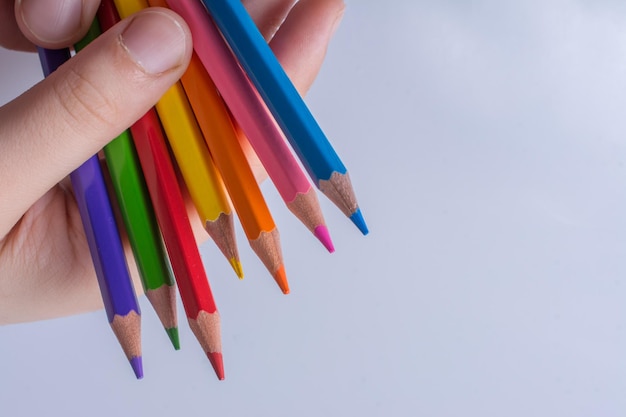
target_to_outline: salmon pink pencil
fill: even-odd
[[[278,61],[251,18],[240,0],[201,0],[219,29],[255,87],[260,94],[318,188],[347,215],[363,234],[367,234],[368,230],[357,202],[347,170],[344,165]],[[191,5],[195,0],[168,0],[170,5],[179,4]],[[213,77],[221,93],[224,86]],[[195,48],[205,42],[194,42]],[[200,11],[196,10],[197,14],[207,14]],[[200,15],[193,18],[200,19]],[[203,37],[203,41],[210,42]]]
[[[287,206],[315,235],[330,252],[334,251],[333,245],[314,191],[288,147],[283,134],[260,97],[224,41],[222,37],[199,1],[180,0],[167,0],[168,6],[185,18],[195,39],[202,40],[194,42],[194,50],[216,86],[241,130],[247,137]]]

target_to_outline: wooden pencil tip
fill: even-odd
[[[144,375],[143,372],[142,356],[138,356],[136,357],[132,357],[129,361],[135,375],[137,379],[142,379]]]
[[[205,225],[205,229],[211,237],[220,250],[228,260],[239,278],[243,278],[243,270],[240,262],[239,257],[235,234],[233,215],[228,213],[221,213],[217,219],[213,221],[206,220]]]
[[[176,327],[172,327],[174,328],[167,328],[165,329],[168,336],[175,350],[180,350],[180,342],[178,328]]]
[[[336,250],[335,249],[327,227],[324,225],[320,225],[314,229],[314,234],[331,254]]]
[[[207,356],[219,380],[225,380],[224,371],[223,358],[222,353],[218,352],[206,352]]]
[[[115,315],[110,325],[132,367],[134,372],[138,379],[143,378],[143,372],[141,354],[141,317],[137,311],[132,310],[125,316]]]
[[[280,265],[279,269],[275,272],[274,277],[275,280],[279,286],[281,290],[285,295],[290,293],[290,290],[285,271],[284,265]]]
[[[362,233],[363,235],[367,235],[369,232],[368,228],[362,215],[360,208],[357,208],[355,212],[349,217],[350,219],[357,227]]]
[[[228,260],[233,269],[240,280],[244,278],[244,274],[241,262],[237,259],[236,258],[232,258]]]

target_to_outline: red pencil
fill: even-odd
[[[220,318],[218,312],[189,220],[184,201],[156,111],[152,108],[130,128],[160,229],[171,264],[185,311],[191,328],[210,361],[219,379],[224,379],[224,372],[221,343]],[[100,15],[104,31],[114,25],[119,19],[113,0],[102,0]]]
[[[191,328],[211,362],[219,379],[224,379],[224,373],[221,344],[220,320],[199,251],[190,225],[185,205],[156,112],[152,109],[130,128],[154,206],[156,215],[170,260],[183,305]]]

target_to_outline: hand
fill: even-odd
[[[70,315],[103,307],[81,221],[66,176],[144,114],[183,73],[190,58],[192,46],[189,30],[181,18],[169,10],[155,9],[149,13],[141,12],[123,21],[108,31],[42,82],[0,109],[0,324],[23,322]],[[292,8],[293,0],[243,0],[245,5],[299,91],[304,95],[317,75],[333,32],[343,13],[343,2],[339,0],[301,0]],[[99,1],[93,0],[0,0],[0,45],[13,49],[34,51],[34,44],[50,48],[69,47],[84,35],[97,10]],[[141,35],[151,28],[159,27],[160,39]],[[196,225],[200,241],[206,236],[201,225]],[[133,262],[129,262],[133,276],[138,277]],[[135,278],[138,293],[142,287]]]

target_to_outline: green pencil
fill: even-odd
[[[168,264],[167,256],[145,181],[131,135],[127,129],[104,148],[106,162],[117,201],[139,272],[146,296],[152,305],[163,325],[175,349],[180,349],[177,321],[175,283]],[[85,37],[75,45],[77,53],[102,33],[98,21],[95,19]]]

